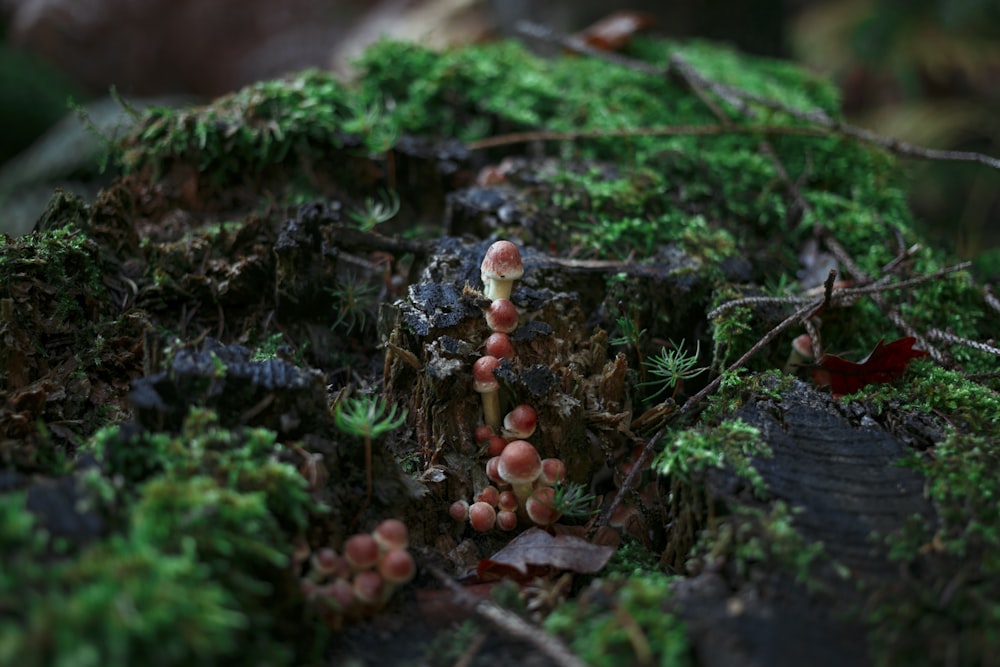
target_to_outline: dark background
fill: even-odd
[[[0,164],[21,152],[68,111],[69,99],[81,103],[106,95],[111,85],[127,96],[191,95],[205,100],[250,82],[307,66],[342,68],[360,45],[386,31],[439,44],[461,43],[510,33],[517,18],[526,18],[568,31],[579,29],[616,8],[638,9],[656,14],[658,33],[681,37],[698,37],[726,42],[752,53],[792,59],[833,78],[843,90],[845,113],[852,122],[919,145],[1000,154],[1000,4],[993,0],[711,0],[704,2],[651,2],[475,0],[289,0],[281,3],[265,0],[0,0],[0,123]],[[1000,173],[982,166],[907,161],[914,184],[910,200],[930,237],[968,258],[1000,245]]]

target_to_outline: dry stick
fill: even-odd
[[[473,596],[452,578],[435,566],[428,566],[428,570],[450,591],[456,601],[513,638],[530,644],[560,667],[585,667],[585,663],[575,656],[558,637],[548,634],[519,616],[502,608],[490,600]]]
[[[810,136],[826,136],[828,132],[816,128],[792,126],[760,125],[686,125],[658,126],[642,128],[592,129],[569,131],[526,131],[499,135],[467,143],[466,148],[470,150],[477,150],[513,144],[540,141],[571,141],[581,139],[654,136],[704,136],[748,134]]]
[[[997,356],[1000,356],[1000,348],[981,342],[964,338],[948,332],[934,328],[926,332],[927,337],[935,340],[939,340],[948,343],[961,345]]]
[[[996,169],[1000,169],[1000,159],[977,152],[942,150],[917,146],[894,138],[884,137],[866,129],[833,119],[823,110],[816,108],[806,111],[800,110],[782,103],[738,88],[712,81],[704,77],[679,54],[671,54],[667,69],[641,61],[591,47],[580,39],[560,34],[548,28],[530,22],[522,21],[516,24],[516,31],[523,35],[558,45],[575,52],[593,57],[637,71],[657,76],[663,76],[674,73],[689,83],[695,82],[702,88],[708,90],[748,116],[749,102],[783,113],[871,145],[875,145],[902,156],[934,160],[975,162]]]
[[[985,285],[983,288],[983,296],[986,304],[996,311],[1000,312],[1000,301],[994,293],[990,285]]]

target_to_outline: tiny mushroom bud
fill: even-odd
[[[483,443],[488,441],[495,434],[492,428],[486,424],[479,424],[476,428],[474,432],[475,441],[478,443]]]
[[[500,426],[499,387],[499,383],[494,374],[494,370],[499,366],[499,359],[492,356],[486,355],[479,358],[473,365],[473,389],[482,395],[484,418],[485,423],[496,431]]]
[[[471,505],[469,509],[469,519],[473,529],[479,532],[486,532],[494,527],[496,519],[496,511],[493,506],[485,502],[476,502]]]
[[[500,436],[493,436],[488,440],[487,447],[487,454],[490,456],[500,456],[508,441]]]
[[[513,359],[515,353],[513,345],[508,334],[500,331],[495,331],[486,339],[484,347],[485,354],[497,357],[503,359]]]
[[[516,307],[509,299],[503,298],[498,298],[492,302],[486,312],[485,316],[487,324],[492,331],[508,334],[516,329],[518,322],[518,312]]]
[[[484,284],[484,293],[487,298],[492,299],[509,298],[513,286],[513,282],[523,275],[523,266],[519,252],[516,246],[509,241],[501,240],[492,244],[487,251],[481,265],[481,277]]]
[[[379,546],[375,539],[368,533],[353,535],[346,540],[344,546],[344,556],[352,569],[356,571],[368,569],[372,567],[377,563],[379,555]]]
[[[515,440],[507,445],[500,456],[497,471],[500,477],[512,486],[513,491],[518,500],[522,505],[531,493],[535,481],[541,473],[541,460],[535,447],[525,440]]]
[[[355,598],[363,604],[368,605],[374,604],[381,601],[383,594],[384,581],[381,575],[377,572],[373,570],[365,570],[355,574],[353,581],[353,587]]]
[[[468,519],[469,507],[469,503],[465,500],[458,500],[451,504],[449,511],[450,517],[457,522],[463,522]]]
[[[504,480],[500,477],[499,470],[500,454],[489,458],[486,465],[486,472],[488,479],[497,484],[504,484]]]
[[[547,458],[542,460],[542,471],[539,478],[539,482],[547,486],[551,486],[565,479],[566,475],[566,468],[564,462],[557,458]]]
[[[793,339],[789,356],[783,369],[785,373],[794,374],[799,366],[808,360],[813,358],[813,350],[812,339],[808,333],[804,333]]]
[[[478,501],[485,502],[495,507],[497,506],[499,499],[499,492],[494,486],[485,486],[476,499]]]
[[[537,420],[537,413],[530,405],[522,404],[517,406],[504,417],[502,434],[507,438],[513,440],[522,440],[531,436],[535,431]]]
[[[518,501],[512,490],[505,490],[499,494],[497,506],[499,510],[503,511],[516,512],[518,505]]]
[[[337,611],[343,612],[348,610],[355,602],[354,591],[351,584],[347,579],[339,578],[317,589],[317,594],[323,596],[328,602],[332,604]]]
[[[383,552],[395,549],[406,549],[408,545],[408,530],[405,524],[401,520],[391,518],[382,521],[371,534]]]
[[[311,568],[311,576],[320,579],[330,576],[338,577],[350,574],[350,567],[346,559],[339,555],[334,549],[327,547],[323,547],[314,552],[310,560]]]
[[[529,519],[538,526],[546,526],[552,524],[560,518],[561,514],[555,507],[555,490],[551,487],[540,487],[528,498],[525,504],[525,509]]]
[[[517,516],[515,512],[511,511],[502,510],[496,514],[496,524],[502,531],[513,531],[517,526]]]
[[[415,564],[412,557],[405,549],[392,549],[385,554],[379,564],[378,571],[384,579],[386,583],[394,586],[410,581],[415,574],[416,570]]]

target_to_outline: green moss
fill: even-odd
[[[24,494],[10,494],[0,499],[0,536],[5,562],[0,583],[0,663],[32,667],[45,665],[118,666],[137,664],[160,665],[211,665],[241,654],[240,637],[248,625],[235,597],[213,576],[211,569],[197,558],[194,540],[181,540],[177,550],[168,553],[145,541],[114,536],[87,549],[73,560],[53,561],[46,557],[46,537],[24,506]],[[268,658],[280,659],[281,652],[270,651]]]
[[[756,495],[766,496],[766,483],[751,463],[752,456],[770,456],[770,449],[762,439],[756,428],[738,419],[724,421],[716,426],[700,426],[676,432],[664,439],[666,443],[651,465],[659,474],[692,483],[694,476],[710,468],[722,468],[730,465],[736,474],[750,482]]]
[[[819,563],[829,564],[846,579],[848,573],[829,559],[821,542],[806,542],[794,527],[794,517],[800,510],[788,506],[784,501],[778,500],[767,508],[736,506],[730,515],[718,519],[701,533],[686,566],[691,573],[724,561],[732,564],[737,575],[742,578],[749,577],[751,570],[761,567],[768,569],[772,568],[788,572],[799,582],[807,586],[817,586],[816,567]]]
[[[547,617],[544,623],[545,629],[566,639],[573,651],[588,664],[596,667],[629,664],[658,665],[673,667],[694,664],[684,624],[667,606],[671,597],[670,578],[655,571],[625,579],[596,580],[576,601],[563,604]]]

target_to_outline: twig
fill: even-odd
[[[746,116],[753,117],[748,102],[773,110],[785,113],[799,120],[823,127],[832,132],[853,138],[863,143],[874,145],[901,156],[932,160],[974,162],[1000,171],[1000,159],[977,152],[945,150],[922,147],[881,135],[869,130],[832,118],[820,108],[800,110],[775,100],[728,85],[712,81],[704,77],[679,54],[671,54],[667,69],[638,60],[593,48],[578,38],[564,35],[543,26],[522,20],[516,24],[516,31],[525,36],[559,45],[571,51],[613,63],[636,71],[663,77],[673,72],[687,82],[696,82],[702,88],[709,90],[721,99],[734,106]]]
[[[926,332],[926,337],[931,339],[953,344],[961,345],[997,356],[1000,356],[1000,348],[981,342],[964,338],[948,332],[934,328]]]
[[[827,132],[814,128],[795,126],[759,125],[737,125],[717,124],[715,125],[691,125],[657,126],[640,128],[590,129],[563,132],[542,130],[518,132],[494,136],[467,143],[466,148],[470,150],[479,150],[499,146],[540,141],[571,141],[581,139],[598,139],[603,138],[649,136],[705,136],[746,134],[812,136],[825,136]]]
[[[517,615],[504,609],[488,599],[474,597],[452,578],[435,566],[429,566],[428,570],[450,591],[456,601],[499,629],[514,638],[530,644],[560,667],[586,667],[584,663],[572,653],[558,637],[546,633]]]

